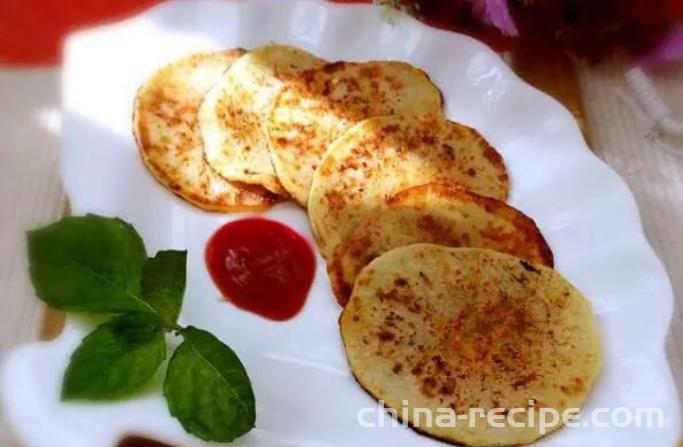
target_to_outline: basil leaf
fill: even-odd
[[[168,327],[173,327],[177,320],[181,309],[186,282],[186,251],[167,250],[158,252],[155,257],[149,259],[144,269],[142,284],[142,295],[149,305],[154,308]]]
[[[132,226],[120,219],[91,215],[77,217],[69,217],[39,230],[30,231],[27,235],[31,278],[37,295],[52,307],[69,311],[106,312],[154,312],[149,304],[140,297],[140,288],[143,270],[147,258],[143,242]]]
[[[118,398],[130,395],[151,379],[165,358],[166,352],[165,332],[158,318],[145,314],[128,314],[114,319],[101,325],[85,338],[72,356],[64,377],[62,388],[62,399],[89,399],[94,400]]]
[[[255,399],[249,378],[243,365],[233,351],[210,333],[193,327],[189,327],[182,332],[185,341],[176,349],[169,363],[164,384],[164,393],[171,414],[178,419],[187,432],[207,441],[229,442],[251,430],[255,422]]]

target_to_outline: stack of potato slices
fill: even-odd
[[[160,183],[191,204],[210,211],[262,210],[290,198],[307,209],[316,241],[325,260],[334,294],[343,309],[339,324],[351,369],[358,382],[371,395],[392,409],[450,409],[458,415],[479,410],[549,408],[559,412],[582,404],[599,372],[601,355],[599,337],[589,301],[553,270],[553,253],[533,220],[506,203],[510,183],[502,157],[477,131],[444,117],[442,93],[423,70],[401,61],[329,62],[292,46],[271,44],[248,51],[240,49],[192,55],[163,67],[140,89],[135,104],[134,131],[145,164]],[[423,434],[454,443],[489,446],[529,443],[562,425],[506,423],[498,428],[485,419],[473,425],[425,426],[409,415],[405,421]]]

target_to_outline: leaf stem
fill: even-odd
[[[165,327],[168,332],[174,332],[176,336],[182,333],[185,329],[185,328],[181,326],[176,323],[172,323],[170,324],[166,324]]]

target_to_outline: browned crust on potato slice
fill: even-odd
[[[379,209],[365,217],[336,249],[328,264],[327,270],[334,293],[340,305],[344,306],[348,300],[356,277],[363,267],[382,254],[399,246],[417,243],[430,243],[453,247],[471,247],[488,248],[514,255],[532,262],[553,267],[553,253],[534,221],[520,211],[499,200],[478,195],[455,184],[425,184],[406,189],[386,199],[386,208]]]
[[[439,115],[394,115],[366,119],[348,130],[331,145],[316,172],[311,189],[308,210],[314,235],[324,257],[330,259],[337,245],[341,243],[365,215],[385,206],[385,199],[407,188],[428,183],[455,183],[478,194],[503,200],[507,198],[509,187],[507,172],[500,156],[478,132],[464,125],[450,121]]]
[[[553,408],[559,413],[582,406],[600,370],[602,353],[599,332],[589,301],[553,269],[488,249],[446,247],[430,244],[414,244],[389,251],[365,267],[358,277],[350,300],[339,319],[341,334],[352,373],[362,388],[387,407],[397,410],[408,409],[407,422],[423,434],[455,444],[478,446],[498,446],[527,444],[561,427],[562,422],[541,429],[538,408]],[[481,409],[485,413],[493,409],[534,408],[534,413],[517,413],[516,422],[534,418],[535,425],[520,426],[503,421],[503,427],[493,426],[484,416],[472,427],[459,418],[455,426],[424,426],[411,411],[416,408],[431,410],[433,416],[439,409],[450,408],[458,415],[469,414],[470,409]]]
[[[133,130],[144,164],[160,184],[184,200],[204,210],[228,212],[265,210],[282,199],[261,187],[231,182],[220,177],[204,160],[203,147],[197,117],[197,111],[205,93],[230,65],[246,51],[239,49],[218,52],[194,54],[177,60],[160,69],[139,90],[134,104]]]

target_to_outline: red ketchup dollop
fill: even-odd
[[[226,224],[217,231],[207,243],[205,255],[207,267],[210,275],[224,297],[238,307],[275,321],[282,321],[290,319],[297,315],[304,305],[315,274],[315,257],[310,244],[299,234],[284,224],[263,218],[247,218]]]

